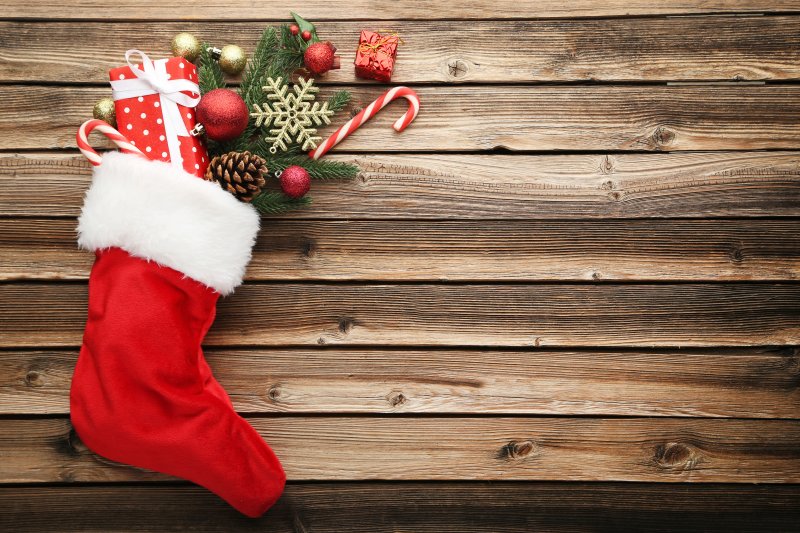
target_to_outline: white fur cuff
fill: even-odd
[[[259,228],[260,217],[254,207],[241,202],[216,184],[191,175],[164,162],[149,161],[137,155],[113,152],[103,155],[102,164],[94,169],[93,182],[86,195],[78,227],[80,247],[91,250],[119,247],[131,254],[172,268],[214,289],[224,295],[231,293],[241,283]]]

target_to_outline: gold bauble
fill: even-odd
[[[223,72],[229,75],[238,75],[244,70],[247,60],[247,56],[241,47],[234,45],[226,45],[221,50],[218,63]]]
[[[103,98],[96,103],[93,109],[93,118],[105,121],[113,127],[116,127],[116,121],[114,101],[110,98]]]
[[[171,48],[174,55],[183,57],[189,61],[194,63],[201,51],[201,45],[194,35],[184,32],[176,35],[173,39],[171,44]]]

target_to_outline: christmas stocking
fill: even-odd
[[[199,179],[165,162],[151,161],[136,155],[113,152],[104,155],[94,174],[79,223],[79,246],[96,252],[96,261],[90,276],[88,316],[84,337],[70,392],[72,424],[87,447],[108,459],[188,479],[211,490],[247,516],[259,516],[280,497],[286,478],[278,459],[259,434],[235,412],[225,391],[215,380],[202,355],[201,343],[214,319],[217,298],[232,292],[241,282],[259,226],[259,217],[253,207],[241,202],[215,184]]]

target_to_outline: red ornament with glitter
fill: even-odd
[[[279,179],[282,191],[288,196],[295,199],[303,197],[310,189],[310,178],[309,174],[305,168],[296,165],[292,165],[284,169],[281,173]]]
[[[194,65],[183,57],[176,57],[152,61],[143,53],[137,50],[129,50],[126,54],[127,65],[109,70],[119,131],[125,136],[150,159],[169,162],[191,174],[202,177],[210,161],[202,139],[189,135],[196,123],[195,107],[200,100],[197,71]],[[142,64],[134,64],[131,59],[138,55]]]
[[[197,117],[207,136],[211,139],[219,141],[226,141],[237,137],[246,129],[249,119],[249,114],[247,106],[241,96],[235,92],[227,89],[215,89],[203,95],[197,107]]]
[[[390,82],[393,71],[400,37],[396,34],[384,35],[366,30],[362,30],[354,63],[356,75],[361,78],[374,79],[384,82]]]

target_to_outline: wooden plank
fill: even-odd
[[[480,86],[416,87],[424,107],[412,126],[399,135],[389,126],[407,103],[397,102],[336,148],[361,152],[387,151],[455,151],[504,149],[515,150],[577,150],[588,151],[621,150],[642,151],[800,149],[800,86],[785,85],[665,86]],[[78,125],[91,116],[91,109],[97,100],[110,94],[107,88],[59,87],[56,98],[51,86],[0,85],[0,150],[75,148],[75,132]],[[376,86],[349,86],[356,106],[364,106],[379,96],[385,88]],[[333,132],[342,119],[319,131],[323,136]]]
[[[487,280],[539,281],[617,280],[698,281],[800,279],[800,221],[790,220],[576,221],[520,221],[511,226],[504,221],[320,221],[272,220],[264,223],[247,275],[248,280],[367,280],[464,281]],[[75,219],[11,219],[0,219],[0,280],[41,279],[87,279],[95,255],[76,248]]]
[[[438,285],[282,284],[249,284],[239,288],[235,296],[221,301],[216,321],[205,341],[209,345],[253,345],[274,346],[297,345],[469,346],[568,347],[591,346],[664,347],[753,346],[800,344],[800,284],[773,284],[769,283],[648,285],[632,284],[587,284]],[[86,317],[86,284],[18,283],[0,285],[0,347],[79,346]]]
[[[545,531],[564,532],[608,530],[665,532],[694,531],[728,533],[732,532],[791,531],[800,519],[800,488],[794,485],[670,484],[508,482],[352,483],[289,484],[276,506],[260,519],[245,519],[216,496],[198,487],[138,485],[47,487],[0,487],[0,529],[21,533],[106,531],[111,532],[135,531],[144,532],[181,531],[191,522],[193,531],[229,533],[262,531],[295,533],[299,531],[367,533],[397,531],[428,533],[485,533]]]
[[[463,4],[435,3],[422,7],[417,0],[398,0],[385,5],[363,0],[352,0],[345,4],[323,0],[304,1],[302,15],[312,20],[332,19],[369,20],[413,19],[552,18],[647,15],[792,12],[800,10],[794,0],[682,0],[666,3],[655,3],[644,0],[612,0],[601,2],[593,0],[578,0],[565,4],[557,0],[543,0],[535,2],[522,2],[511,0],[479,0]],[[168,1],[148,0],[79,0],[68,4],[52,1],[26,2],[22,0],[7,0],[2,18],[15,19],[76,19],[99,20],[288,20],[290,10],[297,8],[294,2],[276,1],[255,6],[250,0],[226,0],[210,4],[197,0]]]
[[[576,20],[567,23],[560,21],[479,21],[465,25],[456,32],[441,32],[441,21],[393,21],[390,26],[405,39],[393,75],[393,83],[445,82],[529,82],[586,80],[605,81],[744,80],[779,80],[800,78],[800,18],[779,17],[708,17],[704,18]],[[206,42],[239,44],[246,50],[253,50],[260,32],[253,30],[253,22],[153,23],[33,22],[0,22],[0,49],[9,50],[9,58],[0,64],[0,79],[6,82],[108,83],[108,70],[124,62],[121,53],[130,48],[145,50],[152,58],[170,55],[169,45],[173,35],[187,30]],[[350,22],[317,23],[318,32],[338,45],[344,68],[327,73],[319,82],[368,83],[355,76],[351,64],[361,28],[386,27],[386,21]],[[75,62],[74,35],[81,34],[81,61]]]
[[[796,350],[760,350],[665,352],[618,352],[596,351],[572,352],[544,352],[440,350],[212,350],[205,354],[218,380],[225,387],[239,413],[417,413],[739,417],[762,418],[800,418],[800,361]],[[69,414],[69,386],[78,351],[9,351],[0,353],[0,415]]]
[[[362,168],[359,179],[349,182],[314,182],[312,207],[283,215],[287,218],[410,218],[579,219],[653,217],[709,217],[800,216],[800,152],[746,152],[742,153],[695,153],[503,156],[453,155],[424,155],[328,156],[334,159],[352,161]],[[0,216],[77,216],[89,181],[90,165],[81,155],[35,153],[29,154],[0,154]]]
[[[305,417],[284,416],[248,419],[277,453],[290,480],[515,480],[800,483],[800,420],[689,419],[505,418]],[[0,481],[7,483],[130,481],[175,479],[161,474],[125,466],[93,455],[80,440],[65,419],[0,419]]]

